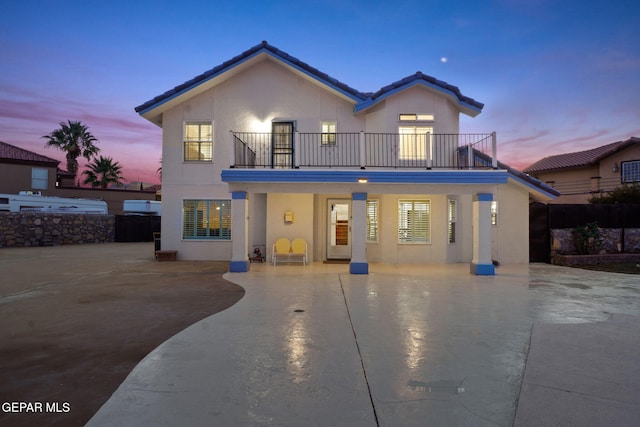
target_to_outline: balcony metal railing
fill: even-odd
[[[239,168],[299,168],[303,167],[326,168],[412,168],[431,169],[435,168],[472,169],[482,169],[497,168],[496,134],[405,134],[355,132],[351,133],[310,133],[296,132],[289,134],[242,132],[231,131],[231,137],[234,148],[234,159],[232,167]]]

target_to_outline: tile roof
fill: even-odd
[[[534,188],[552,198],[560,196],[561,194],[558,190],[536,178],[529,175],[504,163],[498,161],[497,165],[499,169],[506,169],[513,179],[523,182],[529,187]],[[487,166],[491,165],[492,160],[490,156],[474,148],[473,150],[473,154],[475,158],[474,162],[478,162]],[[465,158],[466,158],[468,151],[468,147],[464,146],[459,149],[460,154]]]
[[[588,150],[550,156],[543,158],[522,170],[526,173],[537,173],[561,169],[577,168],[591,166],[597,164],[601,160],[625,148],[630,145],[640,143],[640,138],[634,137],[630,137],[629,139],[616,142]]]
[[[261,43],[209,70],[136,107],[135,111],[140,114],[144,114],[165,102],[192,89],[210,79],[221,74],[261,52],[266,52],[288,64],[317,79],[327,85],[352,98],[357,104],[355,111],[360,111],[374,104],[387,95],[419,82],[435,88],[455,97],[463,106],[468,107],[477,114],[482,110],[484,104],[463,95],[457,87],[420,72],[402,79],[382,88],[375,93],[361,92],[345,84],[264,41]]]
[[[478,112],[482,111],[484,104],[477,101],[472,98],[465,96],[460,92],[459,88],[446,82],[442,81],[418,71],[414,74],[392,83],[382,88],[370,96],[368,100],[370,104],[374,103],[381,98],[389,94],[401,89],[417,83],[422,83],[432,87],[435,87],[443,91],[452,95],[463,104],[466,104]],[[357,110],[361,110],[367,107],[364,105],[358,106]]]
[[[15,163],[50,164],[51,168],[57,166],[60,162],[57,160],[32,152],[1,141],[0,142],[0,161],[7,163]]]

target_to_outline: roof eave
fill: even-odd
[[[263,55],[270,57],[288,66],[304,77],[320,85],[328,88],[331,92],[355,105],[363,100],[365,96],[359,96],[344,89],[328,80],[324,80],[317,75],[274,51],[275,49],[266,44],[262,44],[260,48],[244,56],[240,55],[237,60],[218,70],[207,75],[208,72],[204,73],[202,78],[197,77],[191,80],[199,79],[191,84],[185,83],[183,87],[173,93],[168,92],[155,98],[157,102],[149,101],[135,108],[136,112],[151,122],[161,126],[162,122],[162,114],[190,93],[189,97],[194,96],[216,85],[227,73],[244,65]],[[193,91],[200,88],[197,92]]]
[[[387,98],[416,85],[422,85],[443,94],[458,106],[459,110],[463,113],[469,116],[474,117],[482,112],[482,108],[478,106],[469,103],[460,98],[452,91],[424,80],[415,80],[403,85],[388,91],[374,99],[370,98],[358,104],[354,109],[354,113],[359,113],[367,110]]]

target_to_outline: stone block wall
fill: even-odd
[[[115,227],[115,217],[111,215],[58,214],[31,212],[18,213],[0,212],[0,247],[54,246],[62,245],[92,243],[102,243],[114,241]]]
[[[628,228],[624,229],[624,248],[618,249],[618,244],[622,245],[622,234],[623,230],[619,228],[599,228],[603,239],[603,246],[600,252],[611,254],[623,252],[626,253],[640,253],[640,228]],[[550,229],[551,239],[551,256],[567,254],[577,254],[574,240],[572,234],[572,229],[567,228],[565,229]]]

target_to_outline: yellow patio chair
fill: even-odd
[[[305,240],[301,238],[294,238],[291,244],[291,257],[301,258],[304,265],[306,265],[307,261],[307,244]]]
[[[273,244],[272,257],[272,261],[273,265],[277,265],[277,258],[289,258],[290,251],[291,247],[291,242],[286,238],[280,238]]]

